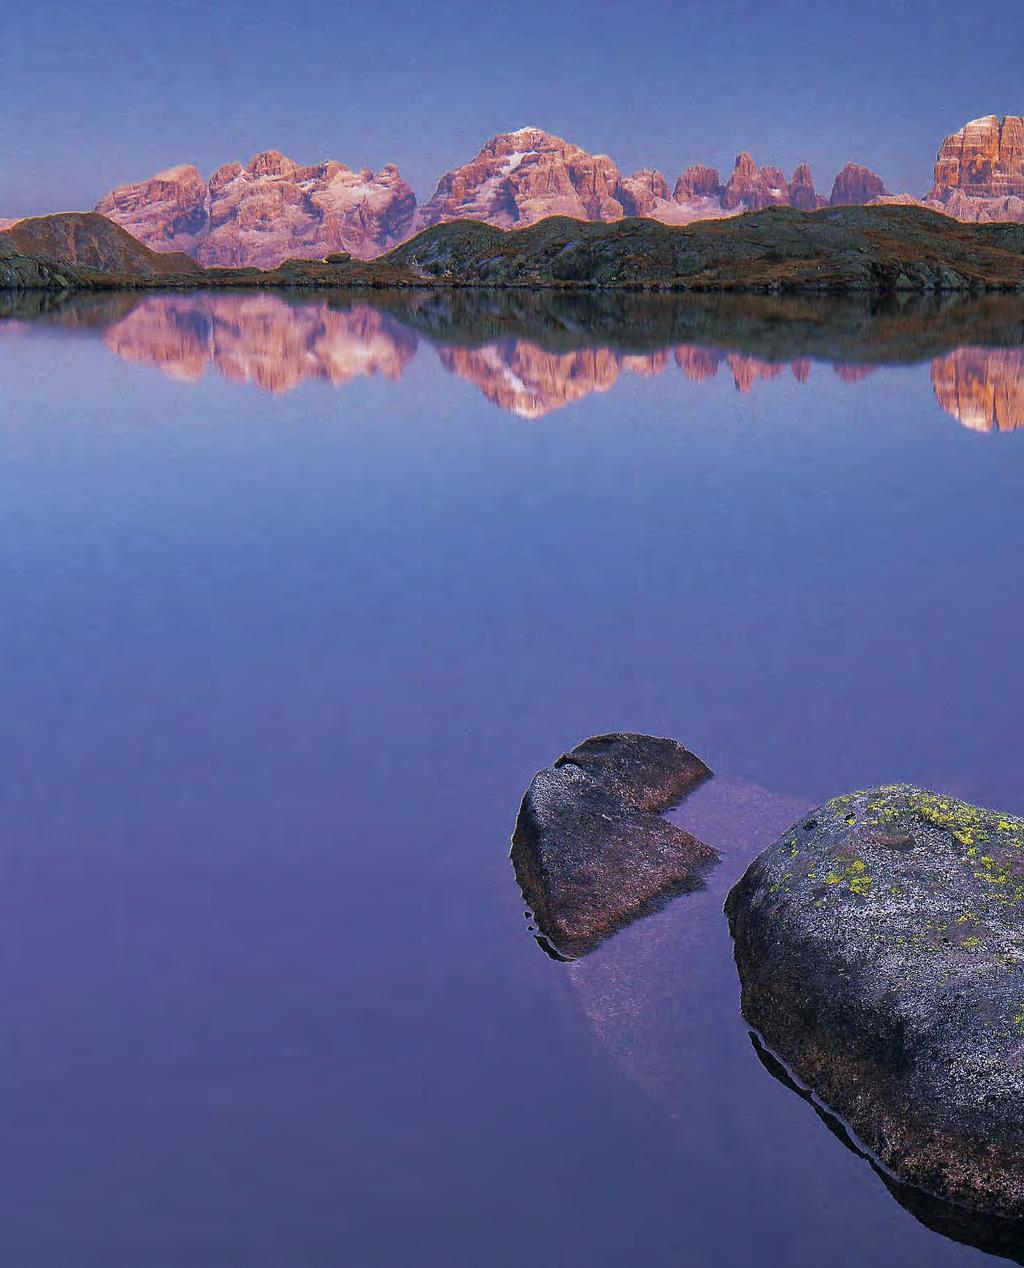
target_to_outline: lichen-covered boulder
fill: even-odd
[[[953,1204],[1014,1219],[1024,1215],[1024,821],[903,784],[840,796],[809,814],[754,861],[725,903],[741,980],[743,1014],[792,1074],[823,1101],[897,1179]]]
[[[512,840],[511,857],[519,885],[549,949],[568,959],[590,951],[607,936],[672,894],[699,887],[703,870],[719,858],[713,849],[659,816],[712,774],[703,761],[674,740],[631,733],[617,733],[590,738],[535,775],[523,799]]]

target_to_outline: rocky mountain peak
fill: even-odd
[[[271,268],[286,257],[319,258],[341,249],[359,257],[376,255],[406,238],[412,229],[416,206],[415,195],[392,164],[376,176],[368,166],[357,173],[335,160],[304,168],[275,149],[256,154],[245,167],[237,161],[220,166],[207,182],[192,165],[180,165],[138,185],[119,186],[98,203],[97,209],[157,251],[185,250],[203,265],[251,265]]]
[[[808,211],[817,210],[825,204],[825,200],[816,193],[810,166],[806,163],[802,163],[797,166],[789,183],[789,197],[790,205],[799,209]]]
[[[119,186],[99,201],[95,210],[124,228],[136,238],[156,251],[183,251],[191,255],[208,222],[208,187],[199,170],[191,164],[182,164],[164,170],[147,181]]]
[[[934,184],[930,196],[943,201],[958,189],[969,196],[983,198],[1024,197],[1024,118],[1017,116],[998,117],[990,115],[970,121],[942,143],[934,169]]]
[[[725,210],[760,210],[771,205],[789,205],[789,186],[781,170],[774,167],[759,169],[749,152],[743,151],[737,157],[733,172],[722,195],[721,204]]]
[[[695,198],[720,198],[723,189],[717,169],[703,164],[696,164],[686,168],[679,177],[676,183],[673,196],[678,203]]]
[[[849,162],[836,175],[829,200],[830,205],[857,205],[869,203],[874,198],[889,196],[882,178],[866,167]]]
[[[256,177],[265,176],[294,176],[300,169],[299,165],[278,151],[270,150],[255,155],[251,159],[245,170],[250,174]]]
[[[633,216],[648,216],[656,211],[659,203],[667,202],[671,197],[667,182],[661,170],[643,169],[634,173],[631,177],[621,179],[618,194],[626,215]]]
[[[479,219],[506,228],[534,223],[544,217],[558,214],[583,219],[615,220],[625,213],[617,194],[622,178],[613,161],[606,155],[591,155],[587,151],[541,129],[525,128],[491,137],[473,160],[444,174],[431,197],[420,209],[423,225],[463,218]]]
[[[988,115],[970,121],[944,140],[940,148],[934,170],[934,183],[925,203],[959,219],[967,221],[1024,221],[1024,117],[1010,115],[1003,117]]]
[[[758,171],[757,166],[751,154],[747,151],[743,151],[736,158],[734,166],[734,175],[738,175],[742,177],[752,177],[757,175]]]

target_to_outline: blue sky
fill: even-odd
[[[396,162],[423,198],[443,170],[468,159],[494,132],[534,124],[611,155],[622,167],[661,166],[671,178],[694,160],[729,168],[740,148],[789,170],[799,161],[811,162],[819,188],[828,189],[836,167],[850,159],[877,169],[894,191],[927,189],[936,148],[946,133],[981,113],[1024,113],[1024,6],[1012,2],[983,7],[949,0],[865,0],[861,3],[725,0],[716,3],[524,0],[469,3],[465,0],[362,0],[248,0],[81,1],[74,4],[39,0],[6,7],[0,44],[0,216],[90,206],[113,184],[143,178],[175,162],[192,161],[207,173],[223,162],[274,147],[305,163],[334,157],[354,167]]]

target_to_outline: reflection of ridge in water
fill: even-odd
[[[705,383],[727,372],[741,395],[789,373],[800,385],[809,381],[813,361],[825,362],[844,383],[857,384],[881,365],[929,360],[936,403],[965,426],[978,431],[1011,431],[1024,427],[1024,327],[1021,302],[1003,298],[892,305],[755,296],[654,298],[622,295],[407,293],[288,293],[255,291],[84,295],[69,300],[29,295],[0,297],[0,320],[41,321],[80,333],[101,332],[108,347],[124,360],[154,365],[181,382],[196,382],[210,366],[228,379],[279,394],[311,380],[339,387],[368,375],[399,379],[423,342],[435,348],[444,368],[475,385],[497,407],[532,420],[613,387],[624,373],[651,378],[677,370],[691,383]]]
[[[107,330],[104,341],[122,359],[156,365],[171,376],[189,382],[197,381],[211,365],[226,378],[238,382],[251,382],[267,392],[283,393],[308,380],[321,380],[340,387],[358,377],[379,374],[397,380],[416,352],[417,338],[392,317],[365,306],[339,311],[324,304],[291,305],[272,293],[258,292],[253,294],[156,296],[148,299]]]
[[[772,1077],[808,1102],[831,1133],[849,1149],[872,1167],[896,1201],[925,1226],[949,1239],[1024,1265],[1024,1221],[989,1215],[952,1204],[913,1186],[903,1183],[886,1170],[871,1153],[858,1143],[844,1123],[795,1080],[783,1063],[767,1048],[755,1032],[749,1031],[750,1040],[758,1058]]]
[[[291,304],[270,293],[177,295],[148,298],[108,329],[104,341],[121,359],[154,365],[181,382],[197,382],[211,365],[231,381],[250,383],[275,394],[290,391],[305,380],[320,380],[341,387],[358,377],[379,374],[398,380],[416,352],[419,338],[393,317],[363,304],[341,312],[321,303]],[[446,369],[476,386],[495,406],[525,418],[538,418],[588,396],[609,391],[624,372],[648,378],[663,375],[673,362],[690,382],[707,382],[726,365],[738,392],[748,395],[757,383],[780,378],[787,364],[735,352],[686,345],[647,354],[627,353],[599,345],[554,352],[524,338],[506,338],[477,347],[439,346],[437,355]],[[796,359],[788,366],[797,382],[807,382],[811,361]],[[835,371],[846,377],[842,364]]]
[[[999,349],[964,347],[932,362],[931,377],[936,399],[941,407],[968,428],[981,431],[1010,431],[1024,428],[1024,350],[1015,348]]]
[[[473,349],[464,347],[440,348],[437,354],[447,370],[475,384],[489,400],[500,408],[526,418],[537,418],[591,394],[607,392],[617,381],[623,357],[608,348],[587,348],[561,353],[550,352],[522,340],[507,340]]]

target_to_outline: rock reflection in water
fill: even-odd
[[[726,893],[753,857],[780,835],[810,804],[808,798],[775,793],[735,776],[719,775],[692,793],[672,817],[677,824],[718,851],[723,862],[707,873],[703,890],[623,929],[591,955],[572,961],[566,973],[593,1033],[625,1075],[651,1098],[669,1118],[687,1123],[689,1098],[694,1087],[719,1089],[723,1121],[734,1118],[726,1063],[746,1061],[746,1052],[738,1052],[725,1040],[709,1045],[698,1038],[719,1023],[732,1029],[736,986],[729,939],[721,909]],[[710,1017],[703,1002],[710,998],[728,1001],[722,1018]]]
[[[562,353],[549,352],[522,340],[510,340],[474,349],[460,347],[439,349],[438,356],[447,370],[475,384],[492,403],[521,417],[535,419],[591,394],[607,392],[617,383],[623,358],[608,348],[588,348]]]
[[[727,774],[706,783],[688,798],[676,821],[720,850],[723,863],[708,875],[707,889],[623,929],[594,953],[565,965],[566,978],[597,1042],[625,1078],[644,1093],[684,1139],[694,1115],[695,1097],[705,1106],[713,1101],[716,1120],[735,1148],[763,1148],[764,1120],[749,1114],[747,1103],[734,1092],[743,1085],[751,1055],[749,1045],[730,1042],[731,1023],[737,1011],[738,989],[730,944],[721,913],[723,897],[753,857],[803,815],[815,798],[776,793]],[[924,1226],[950,1239],[1024,1265],[1024,1221],[987,1216],[953,1205],[895,1179],[851,1136],[844,1124],[799,1085],[753,1033],[745,1032],[765,1069],[783,1085],[806,1100],[830,1132],[873,1168],[894,1199]],[[778,1175],[799,1182],[799,1160],[780,1155],[775,1164]],[[707,1007],[707,1000],[727,1000],[728,1018]]]
[[[274,294],[261,292],[237,295],[194,294],[150,297],[107,330],[104,342],[122,359],[156,365],[169,375],[184,381],[197,381],[211,365],[229,380],[253,383],[269,393],[287,392],[305,380],[321,380],[340,387],[358,377],[379,374],[397,380],[416,352],[418,339],[396,320],[365,306],[339,311],[324,304],[291,304]]]
[[[932,362],[931,371],[932,384],[938,404],[966,427],[980,431],[1012,431],[1024,427],[1024,350],[965,347]]]
[[[852,1135],[844,1123],[801,1086],[774,1054],[769,1051],[754,1032],[750,1032],[750,1039],[756,1055],[764,1067],[776,1080],[808,1102],[829,1131],[850,1150],[869,1164],[898,1203],[927,1227],[950,1239],[1020,1264],[1024,1264],[1024,1220],[989,1215],[952,1204],[895,1178]]]
[[[101,332],[108,347],[121,359],[153,365],[183,382],[197,382],[211,367],[227,378],[277,394],[311,380],[340,387],[366,375],[399,379],[422,345],[435,350],[445,370],[475,385],[496,407],[533,420],[594,394],[609,392],[624,374],[648,378],[678,371],[691,383],[705,383],[727,372],[739,394],[788,374],[800,385],[810,380],[813,361],[824,362],[845,384],[856,385],[882,365],[930,361],[934,398],[944,411],[974,431],[1012,431],[1024,426],[1024,307],[1013,298],[919,300],[888,305],[848,300],[819,301],[748,296],[663,297],[475,292],[292,293],[257,291],[90,295],[62,301],[50,296],[0,297],[0,321],[44,321],[78,333]]]

